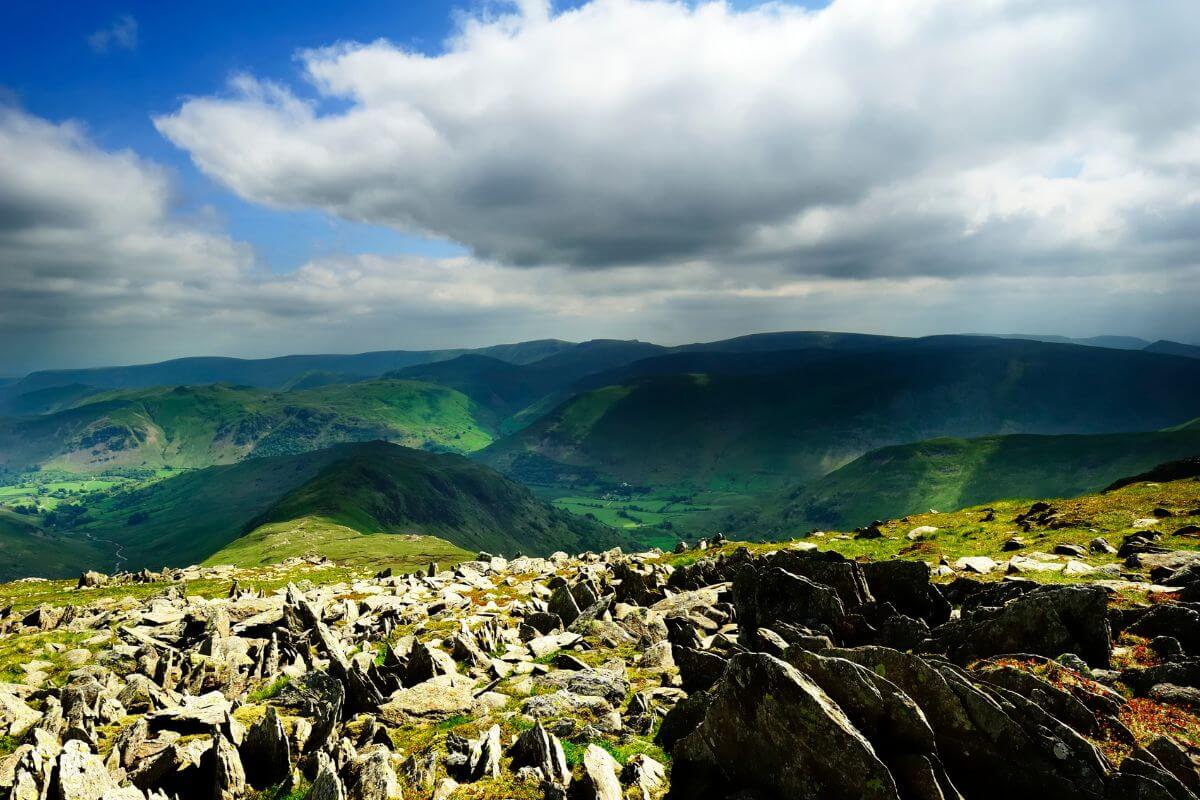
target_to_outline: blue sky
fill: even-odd
[[[1178,88],[1200,84],[1195,0],[1159,0],[1150,14],[1126,0],[888,0],[833,0],[827,4],[649,0],[519,0],[304,2],[7,0],[0,4],[0,342],[0,377],[39,368],[141,362],[197,354],[248,356],[478,345],[535,338],[638,338],[669,343],[709,340],[763,330],[816,329],[906,335],[972,331],[1200,340],[1200,96]]]
[[[252,243],[272,270],[285,271],[328,252],[381,253],[411,252],[439,255],[462,252],[462,248],[449,242],[403,235],[385,226],[359,225],[315,211],[281,211],[246,202],[197,171],[186,153],[159,135],[150,118],[174,110],[186,96],[220,94],[233,74],[247,73],[305,90],[293,56],[299,50],[346,41],[370,41],[384,37],[408,49],[436,53],[453,25],[453,5],[419,0],[355,0],[351,2],[224,0],[131,0],[127,2],[7,0],[0,11],[0,84],[27,111],[56,122],[71,119],[85,121],[91,138],[107,150],[130,149],[175,171],[180,211],[209,206],[217,211],[233,237]],[[136,21],[136,42],[131,48],[112,41],[103,52],[96,52],[89,40],[96,32],[110,29],[128,17]]]

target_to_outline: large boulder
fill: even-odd
[[[739,630],[743,644],[752,645],[758,627],[775,628],[778,621],[828,631],[836,631],[844,625],[845,611],[837,593],[833,589],[778,567],[763,569],[747,564],[738,571],[733,585]]]
[[[946,653],[955,663],[966,664],[978,659],[1005,654],[1031,654],[1055,658],[1068,653],[1077,655],[1092,667],[1108,668],[1112,645],[1107,613],[1107,591],[1100,586],[1047,586],[1028,591],[999,607],[981,607],[939,627],[933,633],[932,649]]]
[[[951,606],[937,587],[930,580],[930,568],[922,561],[894,559],[863,564],[861,567],[871,594],[878,603],[889,603],[897,610],[910,617],[923,620],[932,627],[950,620]]]
[[[759,652],[735,655],[712,694],[712,700],[698,726],[674,746],[670,798],[724,797],[740,791],[803,800],[897,800],[899,796],[894,780],[870,744],[837,704],[808,677],[784,661]]]
[[[892,682],[918,705],[934,733],[938,754],[955,785],[971,800],[1010,800],[1014,797],[1054,797],[1063,800],[1098,800],[1104,793],[1107,764],[1096,748],[1072,730],[1029,702],[1011,693],[988,693],[975,686],[960,669],[944,661],[924,658],[881,647],[861,647],[830,652],[859,664]]]
[[[380,714],[384,719],[397,724],[410,722],[416,719],[439,720],[469,711],[475,703],[474,694],[475,681],[466,676],[455,673],[437,676],[414,686],[399,690],[391,695],[387,702],[380,707]]]

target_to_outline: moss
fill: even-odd
[[[261,703],[275,697],[291,682],[291,678],[287,676],[282,676],[269,683],[248,693],[247,698],[250,703]]]

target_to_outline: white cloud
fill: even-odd
[[[116,48],[134,51],[138,44],[138,22],[132,15],[124,14],[119,17],[108,27],[99,29],[88,36],[88,44],[96,54],[105,54]]]
[[[525,2],[510,15],[466,18],[443,52],[427,57],[382,41],[306,51],[300,61],[320,101],[301,100],[288,89],[241,76],[228,97],[193,98],[156,124],[206,172],[249,200],[287,208],[320,208],[342,217],[450,238],[502,263],[595,266],[723,261],[731,268],[768,259],[787,271],[823,275],[1103,272],[1133,264],[1152,271],[1200,244],[1194,187],[1200,160],[1200,95],[1180,89],[1200,82],[1200,53],[1191,38],[1196,9],[1192,0],[1164,0],[1150,9],[1121,0],[837,0],[818,12],[774,3],[740,11],[719,3],[595,0],[578,9],[550,15],[544,2]],[[1164,227],[1176,241],[1164,247]]]

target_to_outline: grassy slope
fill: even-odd
[[[1164,534],[1157,544],[1168,549],[1200,550],[1200,539],[1195,534],[1177,535],[1175,531],[1200,523],[1200,480],[1188,479],[1165,483],[1138,483],[1110,492],[1088,494],[1073,499],[1049,499],[1061,522],[1062,528],[1034,527],[1028,532],[1020,532],[1014,518],[1029,509],[1032,500],[1005,500],[946,513],[923,513],[884,522],[881,539],[856,539],[849,535],[828,532],[807,539],[823,549],[834,549],[848,556],[876,559],[897,557],[937,562],[942,556],[952,561],[962,556],[985,555],[999,561],[1032,551],[1049,552],[1061,542],[1086,546],[1093,537],[1102,536],[1118,547],[1124,536],[1134,532],[1133,521],[1153,517],[1155,508],[1166,508],[1174,514],[1153,526]],[[1090,554],[1081,560],[1093,566],[1121,562],[1117,556]],[[1027,544],[1019,552],[1004,551],[1004,541],[1019,534]],[[914,542],[906,537],[910,531],[926,525],[938,529]],[[735,530],[728,533],[735,541],[751,531]],[[1037,580],[1055,580],[1053,573],[1035,573]],[[678,562],[695,561],[695,554],[689,554]],[[990,576],[998,579],[1002,572]]]
[[[80,564],[93,564],[106,568],[112,566],[112,561],[102,548],[83,537],[69,537],[43,531],[27,518],[0,508],[0,581],[11,580],[33,574],[72,574]]]
[[[180,566],[200,562],[247,530],[251,521],[265,513],[289,492],[318,474],[338,457],[337,447],[313,453],[252,460],[187,472],[105,500],[89,512],[94,521],[78,527],[77,535],[91,535],[105,542],[120,544],[126,568]],[[134,514],[146,514],[144,521],[131,525],[127,523]]]
[[[1193,360],[1135,352],[1024,341],[955,337],[908,341],[883,349],[806,355],[778,354],[758,359],[758,372],[745,372],[743,363],[718,372],[715,358],[708,356],[712,373],[651,375],[623,385],[619,391],[607,388],[577,396],[525,430],[502,439],[479,454],[481,460],[526,480],[549,474],[545,460],[595,472],[608,479],[660,485],[769,486],[814,479],[877,447],[945,436],[968,437],[1004,433],[1103,433],[1157,429],[1195,417],[1200,405],[1200,364]],[[770,359],[805,363],[771,372]],[[1146,386],[1170,387],[1170,391],[1148,392]]]
[[[390,567],[397,571],[412,571],[435,561],[443,566],[472,558],[473,554],[444,540],[429,536],[396,534],[381,534],[369,535],[320,517],[303,517],[295,520],[264,525],[232,542],[205,560],[205,564],[232,564],[242,567],[253,567],[279,563],[291,557],[320,553],[336,562],[379,568]]]
[[[192,468],[232,462],[248,456],[265,456],[311,451],[339,442],[387,439],[405,445],[466,452],[485,446],[492,438],[478,406],[461,393],[445,387],[411,381],[379,380],[347,385],[328,385],[290,393],[223,385],[111,391],[99,394],[68,410],[35,418],[0,421],[0,463],[14,466],[33,465],[83,472],[122,466]]]
[[[1200,430],[1135,434],[1043,436],[1021,435],[984,437],[976,439],[939,439],[875,450],[817,480],[765,501],[755,524],[764,535],[799,534],[814,527],[854,528],[872,521],[935,509],[950,510],[1006,498],[1067,497],[1100,490],[1121,476],[1136,474],[1157,464],[1200,453]]]

